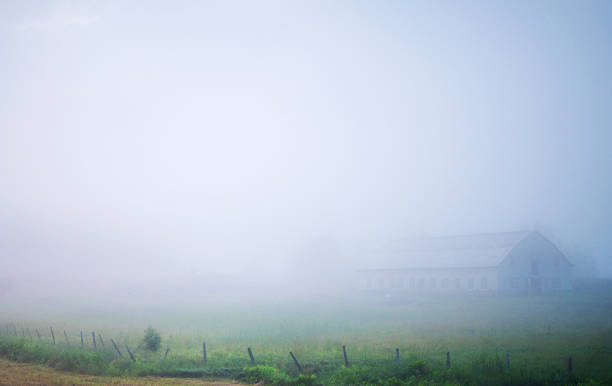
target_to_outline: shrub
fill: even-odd
[[[154,352],[158,351],[161,345],[161,337],[159,333],[151,327],[149,327],[145,330],[145,334],[143,339],[146,349],[147,349]]]
[[[251,383],[256,383],[262,381],[266,384],[281,385],[286,385],[290,384],[290,377],[286,374],[282,372],[278,369],[274,367],[262,365],[259,365],[254,367],[248,367],[244,368],[242,373],[239,377],[241,381]]]
[[[312,375],[299,374],[298,377],[291,381],[290,385],[301,386],[313,386],[320,385],[316,380],[316,376],[312,374]]]
[[[330,380],[330,384],[341,385],[357,385],[372,384],[376,382],[377,380],[376,376],[368,369],[360,366],[354,366],[350,367],[342,367],[335,372],[332,376]]]

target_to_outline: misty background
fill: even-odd
[[[2,1],[0,7],[0,288],[5,297],[92,288],[104,293],[122,288],[123,283],[204,282],[222,292],[241,285],[251,289],[282,282],[320,286],[368,264],[369,252],[392,240],[423,235],[443,235],[536,229],[557,244],[582,274],[612,277],[612,76],[612,3],[607,1],[427,2],[384,1],[232,2]]]

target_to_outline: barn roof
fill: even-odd
[[[379,265],[378,269],[431,269],[456,268],[494,267],[499,265],[513,248],[526,238],[537,233],[530,231],[491,233],[441,237],[433,237],[399,240],[392,242],[387,246],[376,252],[377,260]]]

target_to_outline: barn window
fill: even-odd
[[[415,287],[415,278],[413,277],[411,277],[409,281],[409,287],[412,289],[416,288]]]
[[[425,282],[424,278],[419,278],[419,288],[424,288],[425,284]]]
[[[488,287],[487,279],[486,277],[482,277],[481,280],[481,289],[487,289]]]
[[[366,282],[366,287],[367,289],[371,289],[372,287],[372,281],[369,277]]]
[[[553,278],[552,281],[552,288],[557,288],[555,289],[561,288],[561,282],[560,278]]]
[[[405,282],[405,278],[401,277],[399,280],[399,288],[404,288]]]
[[[384,289],[385,285],[384,284],[384,280],[385,279],[381,278],[379,280],[379,287],[380,289]]]
[[[430,288],[436,288],[436,279],[434,278],[430,278]]]
[[[393,277],[390,281],[390,288],[393,289],[395,288],[395,280]]]
[[[448,278],[444,278],[442,281],[442,286],[444,289],[448,288]]]
[[[469,279],[468,277],[468,281],[467,285],[468,289],[473,289],[474,285],[474,279],[470,277]]]
[[[461,279],[459,278],[455,278],[454,283],[455,288],[458,289],[461,287]]]

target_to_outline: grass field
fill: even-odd
[[[604,291],[594,292],[583,291],[555,296],[505,298],[497,297],[414,297],[389,300],[356,297],[348,299],[260,302],[179,306],[78,308],[62,305],[32,307],[27,305],[6,307],[3,333],[0,343],[0,354],[7,359],[43,364],[79,373],[118,376],[156,376],[229,378],[252,383],[261,380],[276,384],[480,384],[612,384],[612,294]],[[162,334],[162,348],[154,354],[140,347],[144,329],[150,325]],[[103,336],[106,348],[93,351],[91,330]],[[119,359],[110,343],[110,337],[117,342],[125,357]],[[293,352],[304,368],[301,376],[288,353]],[[131,361],[124,349],[127,344],[134,352],[137,362]],[[39,343],[35,332],[31,341],[27,331],[41,331],[43,343]],[[207,364],[202,361],[202,344],[205,340],[207,347]],[[346,345],[349,368],[344,366],[342,345]],[[56,345],[51,345],[49,326],[54,326]],[[247,347],[251,347],[256,361],[255,366],[250,363]],[[80,329],[85,333],[84,349],[80,348]],[[446,370],[446,352],[450,352],[451,368]],[[571,355],[573,364],[572,373],[568,372],[568,359]],[[399,364],[395,360],[395,348],[400,352]],[[170,349],[167,360],[163,358],[166,348]],[[69,346],[63,334],[64,329],[68,333]],[[505,362],[505,355],[509,354],[509,368]]]

